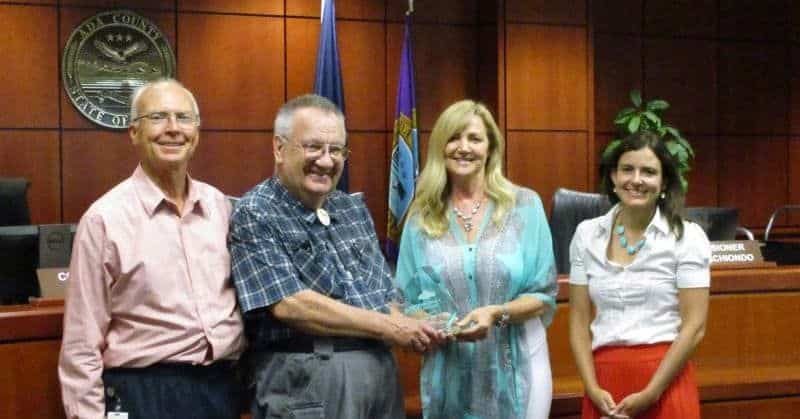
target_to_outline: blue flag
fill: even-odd
[[[416,178],[419,171],[419,152],[415,94],[414,71],[411,30],[412,18],[411,14],[407,13],[405,18],[404,37],[401,55],[399,80],[398,82],[389,185],[387,238],[386,249],[386,257],[392,264],[396,262],[404,219],[414,196]]]
[[[341,68],[338,51],[336,33],[335,0],[324,0],[322,15],[322,25],[320,35],[316,67],[314,89],[315,94],[325,97],[335,103],[344,113],[345,109],[344,93],[341,75]],[[337,188],[347,193],[348,187],[348,172],[346,163]]]

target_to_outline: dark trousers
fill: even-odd
[[[239,393],[233,366],[231,362],[221,362],[208,366],[198,366],[179,364],[158,364],[143,368],[114,368],[105,370],[103,375],[106,397],[106,411],[117,411],[128,412],[128,419],[238,419],[240,410]]]

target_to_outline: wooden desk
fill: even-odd
[[[54,305],[36,305],[0,306],[0,418],[64,418],[57,374],[57,363],[61,340],[63,311],[63,304]]]
[[[717,270],[712,272],[712,295],[706,337],[693,358],[697,366],[704,418],[793,418],[800,409],[800,334],[796,325],[800,318],[800,266],[755,269]],[[63,306],[41,303],[37,306],[0,306],[0,418],[63,418],[56,369],[62,324]],[[582,390],[572,359],[567,336],[568,308],[566,283],[562,279],[557,316],[548,331],[549,347],[554,380],[553,418],[577,418]],[[397,351],[406,397],[407,409],[411,417],[419,414],[419,357],[412,353]]]

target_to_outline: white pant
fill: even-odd
[[[535,317],[525,322],[522,332],[521,346],[523,355],[528,358],[529,366],[529,392],[527,406],[527,414],[526,419],[548,419],[552,400],[552,378],[547,341],[546,331],[539,317]]]

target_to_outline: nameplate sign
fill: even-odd
[[[719,241],[711,242],[711,247],[712,253],[711,260],[711,264],[715,265],[730,264],[758,264],[763,263],[763,258],[760,247],[758,242],[753,240],[746,241]]]

